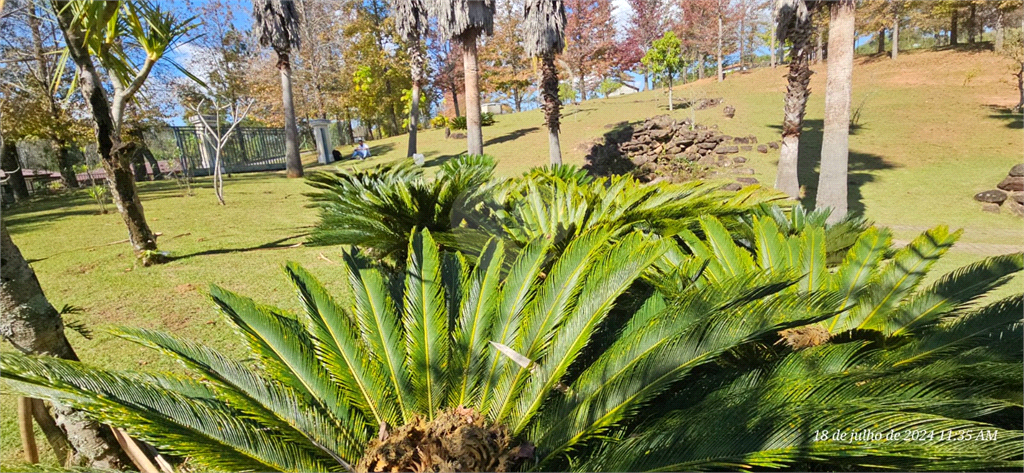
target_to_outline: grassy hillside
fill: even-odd
[[[204,292],[212,282],[267,303],[298,311],[299,307],[279,267],[286,261],[298,261],[339,294],[345,293],[338,249],[296,246],[316,221],[316,212],[305,207],[307,186],[300,180],[288,180],[280,173],[233,176],[225,180],[226,206],[217,205],[208,180],[201,180],[194,196],[188,196],[173,182],[144,183],[140,186],[147,216],[154,230],[163,234],[159,245],[178,259],[166,265],[150,268],[134,267],[122,220],[117,214],[97,215],[95,204],[82,192],[37,201],[3,214],[13,237],[32,264],[47,295],[56,306],[71,304],[85,311],[69,318],[83,321],[97,333],[93,340],[69,335],[80,356],[89,362],[117,368],[176,369],[156,354],[111,338],[102,328],[119,324],[165,329],[237,353],[241,348],[227,343],[227,331]],[[895,230],[898,239],[908,240],[930,225],[942,224],[965,229],[964,239],[935,270],[946,271],[984,256],[1019,250],[1024,244],[1021,220],[1010,215],[983,213],[971,195],[995,186],[1021,157],[1024,146],[1021,117],[1004,111],[1017,97],[1007,62],[990,52],[902,52],[898,62],[872,57],[859,57],[854,72],[853,104],[859,118],[851,139],[850,207]],[[738,110],[734,119],[724,120],[721,107],[695,112],[684,108],[670,112],[680,118],[695,113],[698,123],[717,124],[726,134],[756,135],[761,143],[778,139],[785,86],[783,67],[733,75],[721,84],[710,80],[675,87],[676,100],[722,97]],[[666,90],[657,90],[622,97],[587,101],[564,109],[562,144],[566,162],[582,165],[589,146],[614,124],[668,112]],[[499,159],[499,173],[510,174],[547,163],[547,139],[540,111],[497,116],[497,124],[484,128],[485,151]],[[824,65],[816,67],[803,137],[801,181],[806,187],[807,203],[813,206],[823,107]],[[0,399],[0,469],[18,469],[21,457],[12,398]],[[433,167],[465,150],[465,140],[447,140],[439,129],[420,133],[420,147]],[[371,142],[376,157],[364,162],[343,162],[342,167],[363,167],[404,158],[405,136]],[[777,153],[744,153],[763,184],[773,184]],[[1003,292],[1021,291],[1021,277]],[[48,454],[41,436],[38,445]]]

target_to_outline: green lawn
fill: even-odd
[[[339,249],[297,246],[316,221],[316,212],[305,207],[308,188],[302,180],[288,180],[280,172],[232,176],[225,179],[226,206],[217,205],[209,180],[201,178],[193,196],[186,196],[173,180],[139,184],[150,227],[162,234],[158,244],[177,259],[160,267],[136,267],[128,245],[123,222],[117,214],[98,215],[96,205],[82,192],[38,200],[3,214],[13,237],[32,264],[48,297],[58,307],[68,303],[85,310],[71,317],[84,322],[97,333],[93,341],[69,335],[80,356],[88,362],[116,368],[175,369],[165,359],[103,334],[103,327],[119,324],[165,329],[238,354],[241,347],[230,345],[227,330],[204,293],[209,284],[218,284],[265,303],[295,310],[299,307],[279,267],[288,260],[302,263],[338,294],[345,294]],[[994,187],[1020,158],[1024,143],[1020,114],[1002,113],[1001,108],[1017,102],[1007,63],[990,52],[902,52],[898,65],[884,58],[860,57],[854,72],[853,104],[860,117],[851,139],[850,207],[880,224],[892,227],[898,240],[907,241],[926,228],[940,223],[966,230],[960,243],[935,268],[945,272],[987,255],[1006,253],[1024,247],[1023,221],[1010,215],[983,213],[971,195]],[[723,84],[708,80],[676,87],[675,99],[722,97],[738,110],[734,119],[724,120],[720,107],[695,112],[698,123],[717,124],[727,134],[757,136],[761,143],[778,139],[785,85],[784,68],[758,70],[729,77]],[[610,99],[591,100],[564,108],[562,143],[566,162],[582,166],[588,147],[614,124],[668,112],[664,89]],[[547,138],[540,110],[496,116],[496,125],[484,128],[485,151],[498,159],[498,172],[507,176],[547,162]],[[811,205],[816,185],[815,160],[820,144],[824,82],[824,65],[816,67],[803,137],[801,179]],[[0,398],[0,470],[22,469],[13,398]],[[446,140],[441,129],[420,132],[420,148],[432,168],[465,150],[465,140]],[[376,157],[364,162],[343,161],[341,167],[364,167],[404,158],[406,142],[402,136],[370,142]],[[762,183],[773,184],[778,151],[767,154],[745,153]],[[1019,276],[1002,293],[1021,290],[1023,279]],[[40,436],[39,444],[46,461],[53,462]],[[689,108],[670,112],[680,118],[690,116]]]

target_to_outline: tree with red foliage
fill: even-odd
[[[566,46],[562,55],[562,60],[571,77],[577,81],[581,99],[585,100],[587,96],[587,78],[600,78],[609,70],[614,60],[615,44],[611,2],[604,0],[565,0],[567,18],[565,33]]]
[[[698,77],[702,79],[704,75],[705,59],[717,49],[717,23],[714,21],[717,17],[718,0],[683,0],[678,3],[679,11],[679,19],[675,27],[675,33],[679,36],[688,55],[694,59],[694,63],[698,70]]]
[[[618,45],[617,66],[622,70],[633,70],[639,66],[644,67],[639,63],[651,46],[653,41],[661,37],[667,27],[667,6],[663,0],[626,0],[633,11],[626,26],[626,36]],[[650,89],[649,76],[649,70],[642,68],[645,88]]]

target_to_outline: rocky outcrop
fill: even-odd
[[[741,151],[741,145],[750,149],[758,142],[756,136],[735,137],[722,134],[714,124],[710,127],[692,123],[688,118],[678,121],[667,115],[649,118],[641,123],[633,125],[623,122],[616,124],[602,139],[591,145],[584,168],[597,175],[632,174],[644,182],[663,181],[680,182],[718,176],[750,175],[755,173],[753,169],[743,167],[749,158],[735,155]],[[746,177],[743,181],[737,180],[736,185],[748,185],[753,178]],[[762,153],[769,152],[766,146]]]
[[[1024,217],[1024,163],[1012,167],[1005,178],[993,189],[980,192],[974,195],[975,200],[983,203],[982,210],[988,212],[997,213],[1005,209],[1011,214],[1020,217]]]

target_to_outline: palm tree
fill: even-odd
[[[934,258],[928,245],[948,247],[949,235],[939,232],[920,238],[871,278],[856,269],[879,259],[876,231],[849,253],[849,268],[833,275],[821,269],[820,234],[814,229],[771,250],[773,259],[804,248],[813,273],[842,284],[825,292],[806,282],[805,267],[768,274],[745,271],[769,256],[735,245],[722,223],[704,218],[701,228],[711,245],[683,246],[636,231],[613,240],[605,228],[586,231],[557,253],[545,238],[535,239],[510,260],[496,238],[475,258],[442,252],[427,231],[410,234],[407,271],[396,277],[357,264],[358,252],[347,259],[352,301],[336,302],[310,273],[292,263],[285,269],[301,300],[299,313],[291,314],[214,287],[210,294],[252,353],[242,362],[193,341],[145,329],[119,329],[120,337],[160,350],[186,365],[192,376],[109,370],[69,361],[5,353],[0,359],[0,374],[11,392],[67,401],[153,445],[161,452],[188,458],[195,467],[231,471],[514,471],[610,471],[758,469],[834,470],[870,468],[960,470],[1019,468],[1022,437],[1011,398],[1020,392],[1021,322],[1024,297],[1016,296],[979,307],[973,302],[1022,267],[1021,255],[987,261],[952,273],[921,292],[913,289]],[[826,426],[848,432],[878,431],[879,427],[932,431],[934,438],[895,442],[820,439]],[[671,261],[673,286],[653,291],[643,281],[659,274]],[[846,336],[822,337],[809,327],[839,319]],[[850,312],[846,289],[865,285],[875,288],[855,295],[865,308]],[[986,441],[951,441],[943,434],[988,431]],[[786,238],[760,226],[764,246]]]
[[[809,67],[811,52],[811,36],[813,32],[812,18],[819,5],[818,0],[777,0],[775,5],[776,27],[776,34],[781,44],[788,40],[792,43],[788,76],[788,83],[782,132],[782,143],[775,188],[787,194],[793,199],[800,199],[800,187],[798,175],[798,162],[799,140],[802,129],[806,104],[810,93],[809,84],[812,72]]]
[[[273,47],[278,59],[277,64],[281,78],[283,105],[285,116],[286,154],[286,166],[288,178],[303,177],[303,170],[298,147],[298,136],[292,91],[290,53],[292,49],[298,50],[300,46],[299,18],[300,14],[292,0],[253,0],[253,27],[260,44],[265,47]]]
[[[477,39],[481,34],[492,35],[495,6],[494,0],[429,0],[428,5],[430,16],[438,19],[438,32],[441,40],[457,40],[461,43],[463,52],[466,104],[468,155],[483,155],[483,150],[477,45]]]
[[[421,44],[422,38],[426,31],[427,23],[426,9],[422,0],[393,0],[392,4],[393,16],[398,34],[406,43],[407,52],[409,56],[412,82],[412,92],[408,130],[409,134],[407,157],[411,157],[417,153],[417,135],[419,116],[419,103],[424,71],[425,57]]]
[[[549,153],[551,165],[560,165],[562,161],[559,138],[560,124],[560,109],[561,105],[558,95],[559,82],[555,62],[555,55],[561,53],[565,47],[564,32],[566,21],[565,7],[563,0],[530,0],[525,7],[525,36],[524,45],[526,53],[532,57],[540,57],[542,65],[541,90],[546,123],[549,131]]]
[[[850,116],[853,62],[855,35],[855,0],[841,0],[830,4],[831,15],[828,44],[828,65],[825,104],[825,113],[819,177],[816,199],[816,208],[831,208],[830,222],[840,220],[847,214],[848,204],[848,171]]]

